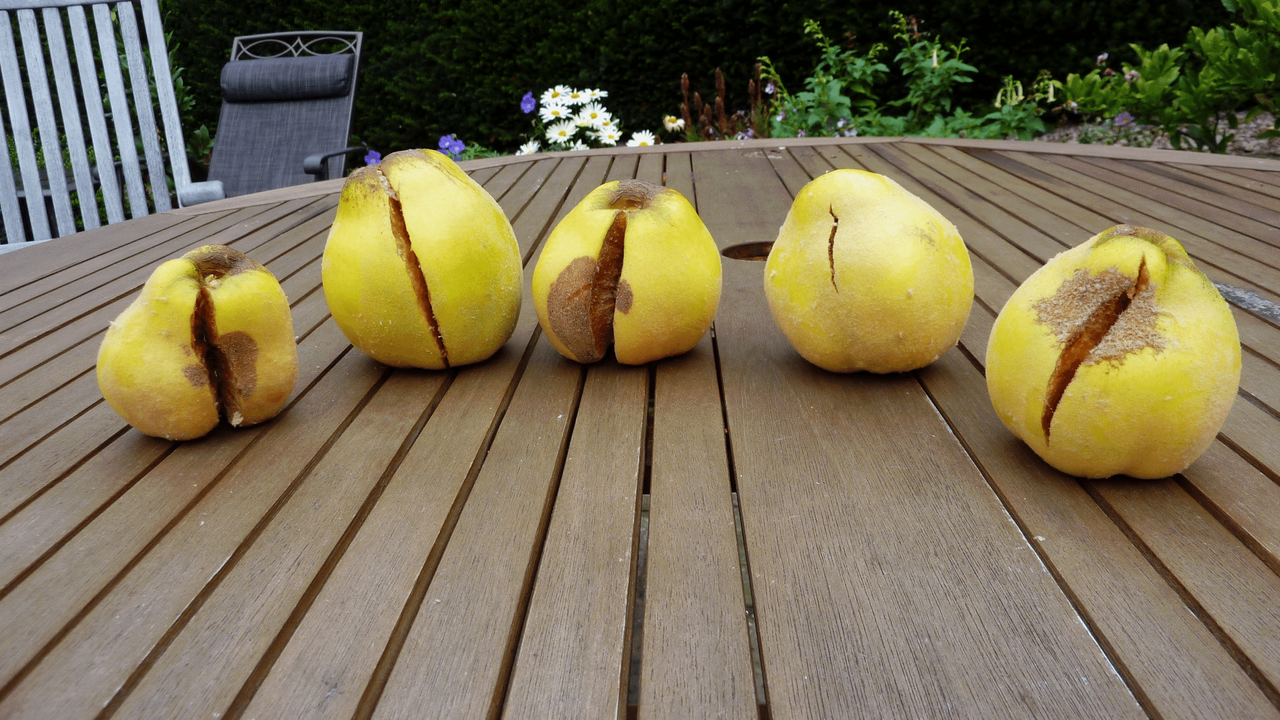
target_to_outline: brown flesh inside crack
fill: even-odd
[[[381,184],[387,195],[390,209],[390,223],[398,250],[405,263],[410,282],[418,301],[419,308],[430,328],[431,334],[445,367],[449,367],[448,354],[431,303],[430,293],[417,256],[412,250],[409,236],[404,219],[400,200],[379,166],[377,170]]]
[[[1126,355],[1146,347],[1163,348],[1163,341],[1154,330],[1157,310],[1153,300],[1154,292],[1144,258],[1140,265],[1137,279],[1131,278],[1112,268],[1094,277],[1082,268],[1067,280],[1054,296],[1034,304],[1039,320],[1050,327],[1064,345],[1048,384],[1041,423],[1047,445],[1050,440],[1051,423],[1059,403],[1080,367],[1105,361],[1122,362]]]
[[[833,219],[833,223],[828,242],[828,254],[831,276],[831,281],[834,288],[838,294],[839,290],[836,279],[836,271],[834,263],[834,244],[839,224],[839,219],[834,212],[834,208],[829,206],[829,212]]]
[[[208,384],[218,406],[220,415],[233,425],[241,424],[243,401],[252,396],[256,389],[258,348],[256,341],[247,333],[240,331],[219,333],[215,310],[211,295],[224,277],[256,269],[266,269],[244,255],[228,248],[214,250],[214,262],[209,262],[209,254],[189,255],[199,274],[199,289],[192,318],[193,353],[201,364],[184,367],[184,376],[194,386]]]
[[[613,340],[613,316],[616,307],[623,312],[629,311],[633,297],[629,286],[620,280],[622,267],[627,217],[626,210],[619,210],[605,235],[598,258],[594,260],[588,256],[576,258],[566,267],[552,284],[547,297],[548,320],[555,335],[580,363],[591,363],[602,359]]]

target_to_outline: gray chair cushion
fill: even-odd
[[[223,181],[227,197],[310,182],[314,179],[303,171],[303,162],[308,155],[342,149],[347,142],[347,125],[333,121],[346,115],[348,100],[345,96],[296,102],[224,103],[210,165],[209,178]],[[330,162],[330,175],[340,177],[343,157]],[[272,131],[288,127],[288,133]]]
[[[336,55],[305,56],[234,61],[226,64],[222,70],[221,83],[224,101],[231,102],[283,101],[316,98],[340,97],[347,93],[351,79],[351,72],[354,56],[349,54]]]

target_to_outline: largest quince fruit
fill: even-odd
[[[1233,314],[1213,284],[1194,264],[1177,240],[1155,230],[1118,225],[1055,257],[1026,280],[1008,300],[994,324],[988,341],[986,375],[991,402],[1004,424],[1053,467],[1072,475],[1094,478],[1123,474],[1138,478],[1162,478],[1184,470],[1210,445],[1231,409],[1240,382],[1241,350]]]
[[[772,247],[765,268],[764,289],[775,321],[794,348],[808,361],[830,371],[902,372],[925,366],[956,344],[968,318],[973,298],[973,276],[967,249],[955,226],[930,205],[885,176],[857,169],[839,169],[814,179],[799,191]]]
[[[159,266],[146,282],[139,297],[110,324],[99,350],[96,375],[104,398],[132,426],[146,434],[178,441],[201,437],[217,425],[221,413],[233,426],[250,425],[275,417],[289,397],[296,381],[297,353],[288,301],[277,280],[266,268],[236,250],[223,246],[205,246]]]
[[[353,345],[376,360],[391,366],[441,369],[478,362],[491,356],[512,336],[519,313],[522,288],[522,261],[512,228],[495,200],[446,156],[431,150],[410,150],[387,155],[380,164],[357,169],[346,179],[322,261],[323,290],[333,318]]]

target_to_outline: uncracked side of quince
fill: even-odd
[[[288,301],[273,274],[238,251],[222,246],[206,246],[159,266],[151,275],[138,298],[112,322],[100,346],[96,376],[105,400],[132,426],[146,434],[173,440],[185,440],[203,436],[217,425],[221,413],[233,425],[251,425],[274,417],[284,406],[296,382],[297,356]]]
[[[587,364],[603,359],[611,343],[619,363],[636,365],[686,352],[698,343],[713,321],[721,293],[722,270],[715,242],[692,206],[679,192],[634,179],[607,183],[594,190],[559,223],[548,238],[534,271],[532,292],[541,326],[554,347],[564,356]]]
[[[1148,228],[1118,225],[1055,257],[1025,281],[1009,299],[994,324],[987,349],[987,383],[993,406],[1006,426],[1052,466],[1071,475],[1094,478],[1123,474],[1138,478],[1161,478],[1183,471],[1210,445],[1231,409],[1240,382],[1241,350],[1233,314],[1216,289],[1173,238]]]
[[[492,356],[512,334],[519,314],[522,288],[522,263],[514,234],[502,210],[487,192],[443,155],[429,150],[412,150],[390,154],[378,165],[357,169],[346,181],[324,254],[322,272],[325,296],[334,319],[352,344],[374,359],[392,366],[440,369],[474,363]]]
[[[884,175],[853,169],[832,171],[809,182],[796,196],[765,263],[764,288],[775,321],[794,348],[811,363],[834,372],[902,372],[927,365],[956,344],[968,318],[973,298],[973,275],[967,249],[956,228],[934,208]]]

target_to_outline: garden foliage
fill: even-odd
[[[1008,75],[1027,80],[1044,68],[1057,77],[1088,72],[1098,53],[1119,53],[1134,42],[1150,48],[1186,35],[1189,27],[1225,25],[1231,19],[1218,0],[955,0],[924,0],[907,6],[895,0],[820,0],[782,4],[771,0],[656,0],[642,4],[597,0],[575,3],[517,0],[495,3],[479,0],[352,0],[340,3],[299,0],[253,3],[224,0],[161,0],[166,24],[178,49],[176,63],[196,102],[186,122],[188,132],[205,124],[215,132],[220,101],[219,76],[235,35],[302,29],[362,30],[365,34],[352,138],[384,152],[411,147],[436,147],[440,137],[452,134],[468,143],[514,151],[528,134],[528,119],[517,107],[523,94],[560,84],[607,89],[610,108],[628,128],[655,128],[679,107],[681,74],[688,72],[695,91],[711,96],[715,68],[724,69],[729,112],[747,108],[747,88],[758,56],[769,56],[776,71],[799,89],[823,52],[804,33],[805,19],[813,19],[832,36],[841,51],[893,45],[895,29],[885,22],[893,8],[922,19],[933,37],[967,39],[962,62],[982,70],[968,83],[954,83],[951,109],[991,103]],[[876,60],[896,70],[876,89],[878,98],[906,98],[908,88],[888,53]],[[910,113],[905,104],[888,114]]]
[[[1181,48],[1162,44],[1149,51],[1137,43],[1130,46],[1138,62],[1122,64],[1123,73],[1106,67],[1108,56],[1098,56],[1098,67],[1084,75],[1070,74],[1062,85],[1064,99],[1076,113],[1116,126],[1136,122],[1157,126],[1167,133],[1174,147],[1224,152],[1238,124],[1237,111],[1248,110],[1251,116],[1263,110],[1276,111],[1275,94],[1280,87],[1280,0],[1221,0],[1227,9],[1238,13],[1239,22],[1205,31],[1193,26]],[[1261,137],[1280,135],[1272,130]]]
[[[1019,82],[1008,76],[993,103],[982,103],[992,111],[977,117],[954,100],[960,87],[973,82],[978,69],[960,59],[967,49],[965,40],[950,44],[919,30],[918,21],[891,10],[896,44],[901,48],[894,58],[895,71],[905,88],[896,99],[880,100],[875,86],[886,84],[894,71],[877,59],[887,50],[883,44],[875,44],[864,53],[835,46],[812,20],[806,23],[806,31],[823,51],[820,61],[805,82],[806,90],[790,94],[768,58],[763,58],[776,112],[772,127],[773,136],[849,136],[856,135],[889,136],[912,135],[991,138],[1015,137],[1026,139],[1045,130],[1039,101],[1052,98],[1052,83],[1042,71],[1029,97]]]

